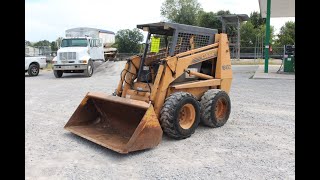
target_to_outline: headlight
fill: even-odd
[[[79,63],[87,63],[87,60],[80,60]]]

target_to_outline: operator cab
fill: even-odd
[[[172,23],[164,22],[158,22],[160,23],[142,24],[136,27],[148,32],[144,50],[138,74],[138,81],[143,82],[150,82],[152,79],[152,74],[156,74],[158,68],[160,64],[160,61],[164,59],[169,56],[174,56],[178,54],[198,48],[213,44],[214,40],[214,36],[218,33],[217,29],[204,28],[188,25]],[[196,69],[197,72],[201,72],[207,74],[211,71],[212,65],[207,62],[195,64],[188,67],[191,69]],[[185,76],[179,78],[174,82],[185,81]]]

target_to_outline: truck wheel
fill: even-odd
[[[201,98],[200,105],[201,103],[201,122],[205,125],[211,127],[220,127],[224,125],[227,121],[229,117],[231,110],[231,104],[230,99],[227,93],[226,92],[219,89],[211,89],[204,93],[204,94]]]
[[[87,66],[87,70],[86,68],[84,71],[85,76],[90,77],[92,76],[93,72],[93,63],[90,59]]]
[[[32,64],[29,66],[28,73],[30,76],[37,76],[39,73],[39,66],[36,64]]]
[[[104,62],[107,62],[109,60],[107,55],[104,55]]]
[[[166,99],[164,104],[161,110],[160,123],[163,130],[167,135],[175,139],[184,139],[190,137],[194,133],[196,128],[197,128],[200,121],[200,107],[199,103],[193,95],[189,93],[183,92],[177,92],[172,94]]]
[[[57,78],[61,78],[63,74],[63,71],[61,70],[54,70],[54,76]]]
[[[116,61],[117,56],[117,52],[116,51],[113,57],[112,56],[113,61]]]

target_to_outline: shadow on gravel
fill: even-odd
[[[55,79],[59,79],[70,78],[90,78],[90,77],[86,77],[84,74],[80,73],[64,73],[62,77],[60,78],[55,78],[53,74],[53,76]],[[94,73],[93,73],[91,77],[93,77],[94,75]]]
[[[131,152],[127,154],[123,154],[116,152],[104,147],[97,144],[86,139],[71,133],[64,133],[63,136],[65,136],[68,138],[70,138],[77,142],[81,143],[80,144],[79,146],[84,145],[88,146],[98,153],[99,152],[103,152],[106,156],[111,157],[117,160],[120,158],[127,158],[129,157],[141,155],[146,152],[151,151],[156,149],[157,148],[143,150],[132,152]],[[159,146],[161,144],[160,142]]]
[[[25,74],[25,77],[35,78],[39,76],[44,76],[44,75],[39,73],[37,76],[31,76],[27,74]]]

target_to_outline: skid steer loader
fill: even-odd
[[[211,29],[174,23],[161,22],[157,23],[137,25],[138,28],[148,32],[147,38],[143,54],[130,57],[120,75],[119,83],[115,92],[111,95],[95,92],[88,92],[65,126],[67,130],[100,145],[120,153],[124,153],[156,147],[161,141],[163,132],[174,139],[182,139],[190,137],[194,132],[200,122],[208,127],[219,127],[224,125],[228,119],[231,109],[231,103],[228,95],[232,79],[232,72],[227,34],[218,34],[216,29]]]

